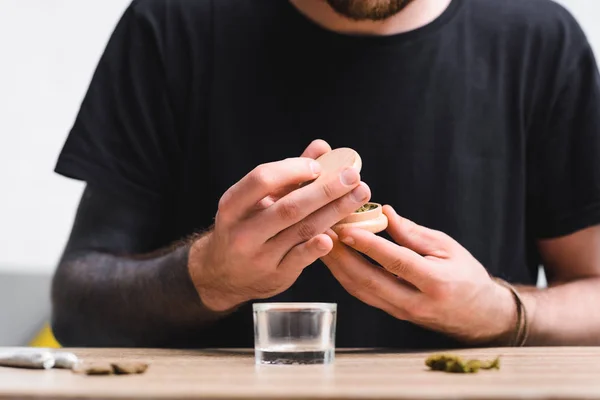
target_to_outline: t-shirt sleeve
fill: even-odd
[[[572,36],[568,41],[571,50],[562,57],[564,68],[554,81],[554,93],[546,99],[549,103],[543,131],[538,134],[529,149],[528,182],[529,193],[528,204],[533,234],[540,239],[564,236],[600,223],[600,79],[596,60],[592,49],[579,27],[575,26],[572,30]]]
[[[81,180],[140,205],[155,207],[163,201],[173,174],[173,159],[177,152],[172,104],[169,98],[165,70],[165,61],[162,56],[160,23],[144,10],[139,10],[137,1],[133,1],[120,19],[101,57],[72,128],[57,161],[55,172],[70,178]]]

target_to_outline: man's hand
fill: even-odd
[[[309,146],[301,157],[260,165],[225,192],[220,201],[213,231],[196,242],[191,249],[189,267],[193,282],[205,306],[215,311],[227,311],[249,300],[268,298],[287,290],[297,279],[302,270],[332,250],[333,244],[326,232],[330,227],[366,203],[370,197],[370,190],[360,179],[359,172],[353,168],[348,168],[320,177],[320,166],[314,159],[331,150],[327,144],[317,140]],[[313,180],[312,184],[302,187],[298,185]]]
[[[481,264],[464,248],[446,234],[423,227],[401,217],[389,206],[384,206],[384,212],[389,220],[388,232],[396,244],[362,229],[350,228],[341,231],[338,238],[335,233],[327,231],[335,243],[334,249],[322,258],[339,282],[353,295],[368,304],[381,309],[399,319],[406,320],[430,329],[439,331],[469,343],[491,343],[510,338],[516,322],[516,307],[510,291],[494,282]],[[381,265],[383,269],[368,262],[359,253],[366,255]],[[350,247],[342,245],[338,239]]]

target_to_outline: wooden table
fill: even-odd
[[[0,399],[75,399],[156,399],[160,398],[181,399],[421,399],[600,399],[600,348],[526,348],[512,349],[463,350],[455,353],[468,357],[487,358],[503,355],[500,371],[483,371],[474,375],[458,375],[428,371],[424,364],[427,353],[404,353],[367,350],[339,351],[333,366],[255,366],[252,351],[215,350],[211,351],[127,350],[106,349],[102,350],[77,349],[71,350],[85,361],[146,361],[151,365],[145,374],[133,376],[91,376],[79,375],[67,370],[36,371],[7,368],[0,368]]]

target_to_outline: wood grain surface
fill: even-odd
[[[255,366],[253,352],[249,350],[190,351],[113,349],[70,349],[87,362],[118,361],[146,361],[151,365],[145,374],[132,376],[91,376],[79,375],[67,370],[40,371],[0,368],[0,399],[163,399],[429,399],[600,399],[600,348],[520,348],[508,349],[463,350],[454,353],[470,358],[491,358],[502,355],[500,371],[483,371],[474,375],[458,375],[428,371],[423,362],[430,353],[392,352],[369,350],[338,351],[335,363],[330,366]]]

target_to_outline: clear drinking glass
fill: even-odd
[[[257,364],[329,364],[333,362],[335,357],[335,340],[337,304],[331,303],[254,303],[253,308],[255,343],[255,358]]]

